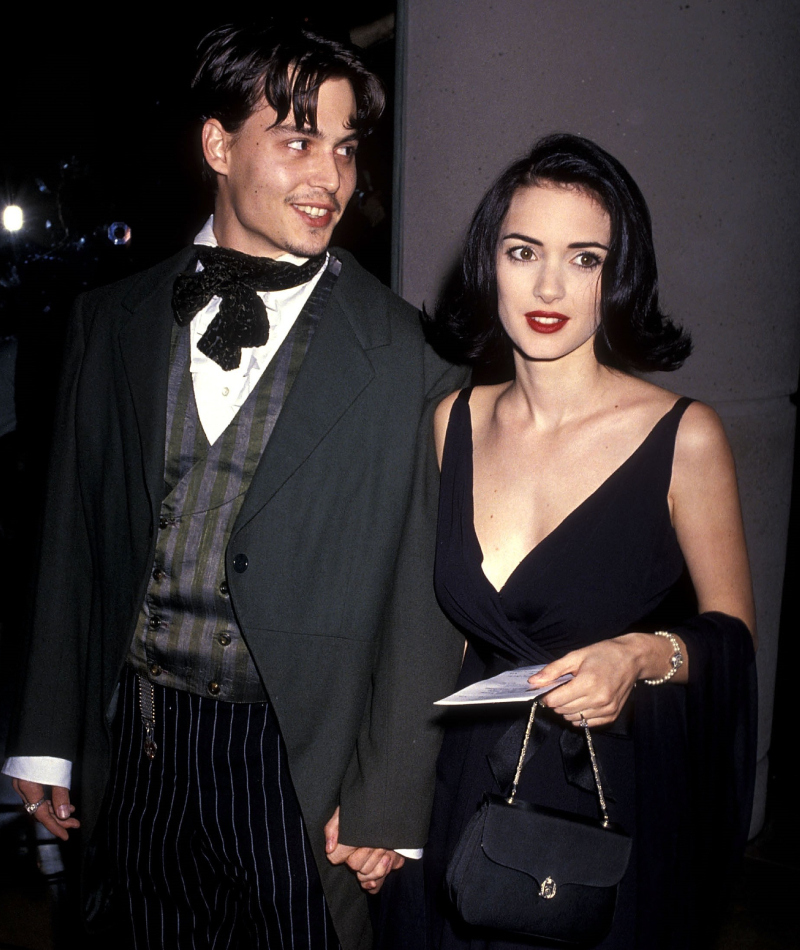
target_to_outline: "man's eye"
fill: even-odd
[[[300,140],[292,140],[287,143],[288,147],[297,150],[305,150],[308,148],[308,144],[307,140],[302,139]]]
[[[343,145],[337,148],[337,153],[341,156],[346,158],[350,158],[354,157],[357,152],[357,145],[353,144]]]

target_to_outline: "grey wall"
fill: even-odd
[[[398,41],[401,52],[396,287],[413,304],[432,303],[478,200],[495,176],[542,134],[561,129],[594,138],[627,166],[647,196],[653,216],[664,303],[692,332],[696,351],[684,369],[656,381],[714,404],[725,422],[736,454],[758,608],[760,713],[759,774],[754,830],[763,817],[796,412],[787,398],[797,387],[800,358],[800,270],[795,239],[800,198],[800,177],[796,172],[800,135],[796,103],[800,77],[800,5],[792,0],[693,0],[688,3],[609,0],[594,4],[550,0],[400,0]]]

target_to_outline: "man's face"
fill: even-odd
[[[275,258],[288,252],[305,258],[323,252],[355,188],[357,136],[350,127],[356,112],[355,97],[348,79],[329,79],[319,88],[316,131],[296,128],[291,111],[282,124],[275,126],[276,113],[265,101],[234,135],[225,131],[216,119],[207,120],[203,129],[203,146],[206,159],[218,176],[214,231],[220,245],[252,255]]]

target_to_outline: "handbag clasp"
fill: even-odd
[[[556,896],[557,886],[551,877],[548,876],[542,883],[540,887],[539,896],[545,899],[551,899]]]

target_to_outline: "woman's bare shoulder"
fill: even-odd
[[[446,430],[453,404],[460,394],[461,390],[456,390],[443,398],[435,410],[434,415],[434,428],[437,433],[442,426]]]
[[[637,377],[620,374],[612,391],[616,407],[652,416],[656,419],[668,411],[681,396],[663,387]]]
[[[687,466],[701,470],[711,462],[728,464],[732,464],[731,451],[722,421],[716,411],[705,403],[694,401],[686,409],[678,429],[675,446],[674,468],[678,470]]]
[[[436,408],[433,421],[435,442],[438,462],[441,469],[441,466],[444,444],[451,411],[454,404],[461,390],[456,390],[443,398]]]
[[[713,408],[699,401],[692,401],[683,414],[677,432],[675,448],[675,460],[677,465],[689,458],[703,460],[710,453],[729,452],[728,442],[722,422]],[[631,378],[628,390],[629,407],[640,412],[655,422],[669,411],[682,398],[680,394],[641,379]]]
[[[507,382],[496,385],[485,385],[472,387],[469,400],[470,409],[473,417],[480,416],[492,411],[500,395],[507,390],[511,384]],[[435,424],[446,426],[453,406],[461,391],[457,390],[447,396],[440,402],[435,411]]]
[[[486,416],[491,414],[500,395],[510,386],[509,382],[497,385],[472,387],[469,402],[473,426],[473,430],[481,425]],[[440,466],[445,438],[452,408],[461,391],[461,389],[451,393],[442,400],[437,407],[434,414],[434,433]]]

